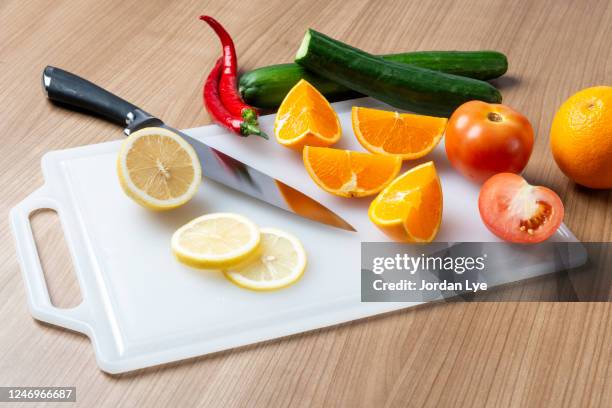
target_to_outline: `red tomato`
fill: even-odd
[[[481,188],[479,196],[479,209],[482,220],[491,232],[503,240],[518,243],[536,243],[546,240],[556,232],[563,220],[564,214],[563,202],[555,192],[545,187],[529,185],[521,176],[511,173],[501,173],[495,175],[485,182]]]
[[[450,117],[445,134],[445,143],[447,155],[452,165],[468,179],[481,183],[493,175],[502,172],[520,173],[525,167],[530,157],[534,141],[533,129],[528,119],[523,115],[507,106],[499,104],[491,104],[480,101],[470,101],[460,106]]]

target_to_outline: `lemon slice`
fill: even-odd
[[[201,181],[201,166],[195,151],[184,139],[177,134],[167,129],[155,127],[148,127],[137,131],[130,135],[123,143],[118,157],[117,166],[120,184],[126,194],[135,201],[144,207],[155,210],[166,210],[178,207],[190,200],[195,194]]]
[[[271,228],[260,228],[261,238],[260,247],[254,258],[249,259],[238,266],[224,270],[225,276],[231,281],[239,286],[249,289],[260,291],[279,289],[292,284],[300,279],[306,267],[306,254],[299,240],[286,232]]]
[[[173,234],[171,242],[172,251],[179,261],[196,268],[225,268],[239,263],[253,255],[258,248],[260,241],[260,233],[258,227],[244,216],[228,213],[214,213],[198,217],[180,228]]]

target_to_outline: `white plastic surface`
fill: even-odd
[[[83,333],[91,338],[100,369],[110,373],[119,373],[280,337],[411,306],[418,303],[361,303],[360,298],[360,242],[386,240],[367,220],[368,199],[349,200],[333,197],[317,188],[303,169],[299,154],[282,148],[272,140],[266,142],[254,137],[243,139],[230,135],[213,125],[187,131],[193,136],[205,138],[209,144],[306,192],[337,212],[359,230],[357,234],[308,221],[205,179],[196,197],[184,207],[170,212],[160,213],[145,210],[126,197],[119,186],[114,165],[120,141],[47,153],[41,162],[46,184],[13,209],[10,215],[31,313],[37,319]],[[171,255],[169,242],[173,231],[196,216],[215,211],[228,211],[244,214],[260,225],[285,229],[300,238],[308,254],[308,268],[303,278],[293,286],[277,292],[257,293],[236,287],[216,271],[199,271],[182,266]],[[58,211],[82,293],[83,303],[72,309],[58,309],[51,304],[29,222],[29,214],[40,207]],[[451,171],[440,146],[432,155],[441,177],[445,200],[443,225],[438,241],[498,241],[483,226],[479,218],[476,203],[478,188]],[[335,104],[345,133],[339,147],[362,150],[354,138],[350,123],[350,103]],[[564,225],[553,239],[561,241],[576,241]],[[265,131],[272,135],[273,116],[261,118]]]

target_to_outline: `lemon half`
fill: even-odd
[[[257,226],[245,217],[240,215],[229,213],[212,213],[197,218],[178,229],[172,236],[171,245],[172,251],[179,261],[195,268],[214,268],[218,269],[232,266],[239,263],[252,256],[257,250],[260,243],[260,232]]]
[[[168,210],[182,205],[191,199],[196,193],[200,183],[202,175],[200,163],[196,153],[192,146],[177,134],[167,129],[155,127],[148,127],[137,131],[130,135],[123,143],[117,161],[117,167],[120,184],[125,193],[136,202],[147,208],[155,210]]]
[[[260,291],[280,289],[293,284],[301,278],[306,267],[306,254],[300,241],[292,235],[280,230],[271,228],[260,228],[261,241],[259,250],[249,259],[238,266],[224,270],[225,276],[234,283],[244,288]]]

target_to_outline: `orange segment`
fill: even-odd
[[[337,142],[341,136],[341,127],[337,115],[329,103],[321,93],[309,83],[302,79],[294,86],[286,96],[278,110],[274,126],[275,135],[278,142],[287,147],[300,150],[306,145],[317,146],[329,146]]]
[[[354,132],[358,140],[364,148],[373,153],[386,154],[398,154],[405,160],[416,159],[424,156],[433,150],[442,138],[448,119],[443,118],[395,112],[359,107],[352,107],[352,124]]]
[[[306,146],[303,151],[303,158],[304,164],[309,174],[316,184],[332,194],[344,197],[361,197],[371,195],[380,191],[394,179],[401,169],[401,157],[390,155],[385,156],[330,148]]]
[[[383,190],[372,202],[369,209],[370,220],[376,225],[388,236],[394,240],[402,242],[431,242],[437,234],[442,218],[443,201],[441,185],[434,165],[431,161],[412,168],[396,179]]]

